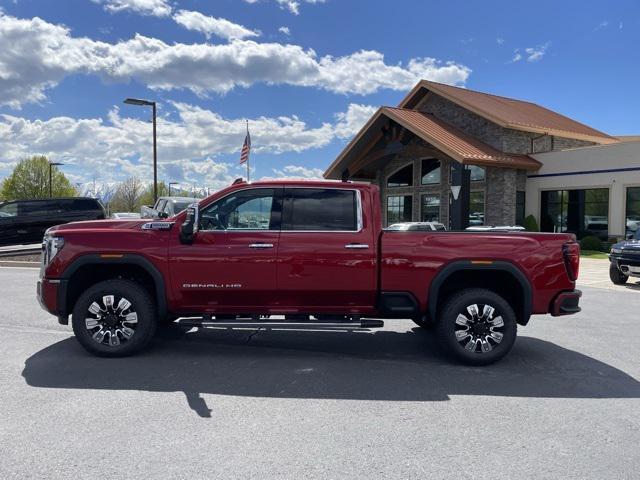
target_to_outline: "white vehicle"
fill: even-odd
[[[141,218],[163,219],[176,215],[187,208],[191,204],[199,201],[199,199],[190,197],[160,197],[158,199],[153,207],[147,206],[141,206]]]
[[[139,213],[131,212],[115,212],[111,214],[111,218],[114,219],[138,219],[142,217]]]
[[[521,226],[471,226],[465,229],[468,231],[481,232],[485,231],[487,232],[500,231],[525,231],[526,229]]]
[[[399,231],[446,231],[446,227],[442,223],[436,222],[405,222],[403,223],[398,223],[390,225],[386,230]]]

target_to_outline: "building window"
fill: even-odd
[[[525,213],[525,205],[526,193],[523,191],[516,191],[516,216],[515,220],[517,225],[521,225],[524,223]]]
[[[604,240],[608,239],[608,217],[609,191],[606,187],[598,189],[572,190],[543,191],[541,198],[541,230],[549,232],[569,232],[574,233],[580,238],[589,235],[594,235]]]
[[[422,195],[421,217],[422,221],[427,222],[440,222],[440,197],[437,195]]]
[[[441,180],[441,165],[439,160],[431,158],[433,159],[423,159],[421,162],[421,184],[424,185],[436,184],[440,184]]]
[[[469,165],[468,168],[470,172],[470,180],[473,181],[484,181],[485,179],[485,168],[474,165]]]
[[[485,193],[482,191],[471,191],[469,198],[469,225],[472,226],[484,225],[485,219]]]
[[[630,236],[637,238],[636,234],[640,229],[640,187],[631,187],[627,188],[626,203],[626,231],[627,237]]]
[[[387,224],[390,225],[396,223],[412,221],[412,195],[407,195],[405,196],[391,196],[387,197]]]
[[[485,168],[473,165],[467,165],[467,169],[469,170],[470,174],[470,180],[475,182],[476,181],[485,181],[486,174]],[[452,164],[450,168],[450,183],[453,183],[454,173],[455,170],[453,164]]]
[[[413,185],[413,164],[409,164],[388,177],[387,184],[388,187],[404,187]]]

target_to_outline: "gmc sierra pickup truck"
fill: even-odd
[[[572,234],[501,232],[392,231],[382,229],[379,188],[365,183],[317,181],[238,181],[171,218],[160,221],[105,220],[73,223],[50,228],[43,239],[42,266],[37,288],[40,305],[66,325],[71,314],[73,331],[82,346],[94,354],[113,357],[136,353],[148,345],[157,329],[171,322],[202,326],[216,325],[258,328],[372,328],[381,326],[384,319],[411,319],[420,327],[435,329],[440,344],[456,358],[472,365],[493,363],[511,351],[519,325],[527,325],[532,314],[570,315],[579,311],[580,292],[574,288],[579,266],[579,247]]]

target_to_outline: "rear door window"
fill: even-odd
[[[357,194],[356,190],[312,188],[287,188],[285,192],[285,197],[283,209],[283,217],[282,230],[295,231],[358,231],[359,218]]]
[[[99,208],[96,201],[92,199],[85,198],[83,199],[74,199],[72,202],[72,210],[78,211],[79,210],[98,210]]]
[[[16,203],[5,203],[7,204],[0,205],[0,218],[13,217],[17,216],[18,212],[18,207]]]

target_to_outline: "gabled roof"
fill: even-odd
[[[399,105],[400,108],[414,108],[424,96],[430,91],[503,127],[524,131],[595,142],[600,144],[617,143],[618,139],[534,103],[480,92],[429,81],[421,80],[412,90]]]
[[[532,170],[540,169],[541,163],[525,155],[505,154],[463,132],[432,115],[426,114],[413,110],[389,107],[381,107],[371,118],[331,165],[323,175],[327,178],[340,178],[343,170],[351,167],[350,174],[355,174],[353,163],[360,156],[366,153],[367,145],[376,138],[372,133],[380,130],[382,124],[392,120],[455,160],[461,163],[486,166]]]

